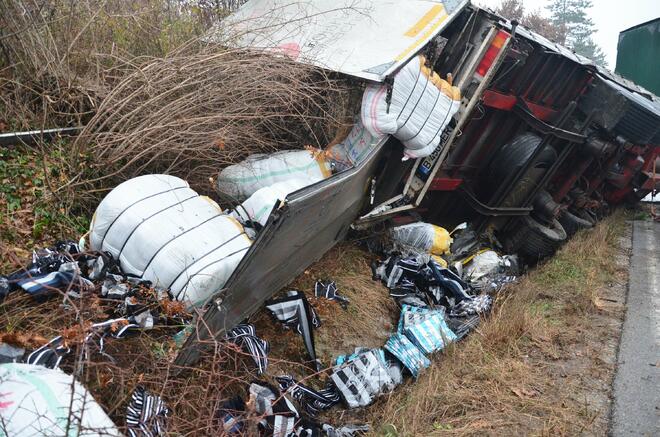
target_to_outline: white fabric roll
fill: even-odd
[[[301,178],[293,178],[288,180],[275,183],[273,185],[259,189],[253,194],[230,214],[244,224],[247,221],[259,222],[262,226],[266,224],[268,218],[273,208],[279,201],[283,201],[289,193],[296,191],[310,185],[309,180]]]
[[[18,363],[0,364],[0,434],[18,437],[39,437],[47,435],[64,435],[80,437],[105,436],[109,437],[122,435],[111,420],[83,385],[59,369],[49,369],[42,366]]]
[[[417,56],[410,61],[395,75],[389,108],[387,102],[387,85],[375,84],[368,86],[363,95],[361,117],[365,127],[374,135],[392,134],[404,144],[406,157],[418,158],[430,155],[440,143],[442,133],[460,106],[460,91],[445,81],[424,65],[426,59],[422,56]]]
[[[91,249],[110,253],[118,260],[123,271],[151,281],[155,287],[170,289],[177,299],[184,301],[188,308],[204,304],[213,294],[221,289],[251,245],[251,241],[235,218],[223,213],[219,206],[209,198],[199,195],[181,179],[163,175],[147,175],[126,181],[111,191],[98,207],[91,225]],[[151,188],[140,190],[144,185]]]
[[[306,150],[294,150],[292,151],[283,151],[267,155],[253,155],[241,162],[224,168],[219,174],[217,182],[218,190],[239,200],[244,200],[262,188],[270,186],[275,183],[294,178],[306,179],[309,185],[331,176],[331,168],[322,153],[316,153]]]

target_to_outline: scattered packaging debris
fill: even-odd
[[[447,269],[442,267],[433,259],[426,261],[423,256],[402,257],[394,255],[381,262],[372,265],[372,275],[375,280],[381,280],[390,290],[390,295],[399,301],[405,298],[414,298],[426,304],[443,304],[447,299],[460,300],[468,298],[468,285],[454,273]]]
[[[298,411],[288,398],[284,396],[275,388],[266,383],[261,382],[250,384],[249,391],[250,399],[248,404],[253,405],[256,413],[262,416],[259,421],[259,428],[268,435],[275,437],[286,437],[294,433],[299,415]]]
[[[464,317],[477,314],[487,313],[492,308],[492,296],[484,294],[462,300],[451,307],[450,315],[454,317]]]
[[[266,308],[281,322],[288,328],[293,329],[303,337],[307,351],[317,370],[321,370],[321,365],[317,359],[314,344],[313,329],[319,327],[321,322],[316,312],[306,299],[305,294],[299,291],[289,291],[285,298],[272,299],[266,302]]]
[[[241,347],[249,353],[253,359],[257,367],[258,374],[262,374],[265,372],[268,365],[268,360],[267,355],[269,351],[269,345],[267,341],[256,336],[256,331],[254,326],[249,324],[239,324],[228,332],[225,337],[229,341]]]
[[[404,305],[401,312],[400,323],[398,331],[408,337],[423,353],[427,354],[435,352],[444,348],[448,342],[452,342],[456,340],[456,335],[450,330],[445,321],[444,314],[444,309],[417,308]]]
[[[469,258],[464,262],[463,277],[474,289],[485,291],[493,291],[508,283],[515,282],[517,276],[520,272],[520,263],[516,255],[509,255],[501,256],[492,250],[486,249]]]
[[[385,358],[383,350],[377,349],[364,351],[354,358],[347,361],[333,371],[331,378],[349,409],[368,405],[379,395],[392,390],[397,384],[391,377],[388,363]]]
[[[396,333],[389,338],[384,347],[388,351],[394,356],[409,370],[413,377],[417,378],[421,370],[428,367],[431,363],[409,339],[404,334]]]
[[[87,290],[94,286],[90,281],[81,276],[81,272],[76,260],[84,261],[85,255],[81,255],[79,246],[71,241],[59,241],[52,247],[33,251],[31,262],[24,268],[5,276],[0,276],[0,300],[12,292],[21,289],[36,298],[46,298],[60,292]]]
[[[25,353],[25,348],[16,347],[5,343],[0,343],[0,364],[7,363],[12,363],[21,361]]]
[[[303,384],[296,382],[291,376],[286,375],[276,377],[281,391],[290,393],[295,400],[301,405],[308,414],[314,417],[318,415],[320,412],[328,409],[335,405],[340,401],[340,397],[336,387],[331,383],[327,383],[324,389],[319,390],[315,390]]]
[[[246,410],[246,405],[244,400],[238,396],[234,396],[234,397],[222,403],[222,404],[215,414],[215,418],[224,433],[229,435],[236,434],[243,434],[245,424],[243,416]]]
[[[171,412],[160,397],[149,392],[143,386],[138,386],[132,394],[130,403],[127,408],[126,417],[126,424],[128,433],[130,437],[158,437],[167,435],[167,419]]]
[[[346,309],[349,302],[349,299],[339,294],[336,283],[333,281],[322,281],[320,280],[315,283],[314,292],[316,297],[321,297],[339,302],[342,308]]]
[[[283,392],[263,381],[257,381],[249,385],[249,399],[246,403],[239,397],[234,397],[223,403],[216,413],[216,419],[223,431],[229,435],[245,435],[248,430],[249,424],[257,420],[259,431],[263,435],[278,437],[318,437],[322,436],[333,437],[353,437],[369,431],[369,427],[365,425],[346,425],[339,427],[319,423],[301,416],[296,408]],[[278,378],[281,385],[295,391],[294,397],[303,399],[303,403],[307,405],[311,390],[297,383],[290,377]]]
[[[118,264],[109,253],[82,252],[78,245],[70,241],[59,242],[51,248],[35,251],[30,264],[23,270],[5,277],[10,290],[19,289],[19,285],[27,281],[31,284],[28,290],[44,289],[34,294],[41,299],[60,294],[64,295],[63,308],[70,308],[73,302],[93,296],[103,297],[106,310],[114,315],[100,322],[77,325],[64,329],[62,334],[55,337],[30,352],[25,359],[26,363],[56,369],[64,357],[70,353],[72,343],[84,345],[84,352],[87,359],[91,352],[101,353],[113,362],[115,360],[103,351],[106,338],[120,339],[134,331],[153,329],[156,324],[181,326],[189,322],[191,315],[186,312],[183,304],[174,300],[172,295],[166,290],[153,288],[151,282],[128,275],[120,269]],[[67,271],[72,273],[66,281],[57,282],[51,279],[54,272],[61,276],[62,266],[67,266]],[[29,279],[16,279],[27,272],[33,276]]]
[[[420,253],[425,253],[431,255],[441,256],[449,253],[452,240],[447,230],[439,226],[422,222],[417,222],[409,224],[390,228],[389,235],[394,244],[394,250],[405,255],[412,255]]]

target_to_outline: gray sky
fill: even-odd
[[[594,37],[595,42],[600,46],[605,53],[610,69],[614,69],[616,62],[616,55],[619,32],[635,25],[660,17],[660,0],[592,0],[594,6],[588,13],[594,22],[597,31]],[[526,10],[540,9],[547,17],[546,7],[550,0],[522,0]],[[493,8],[500,4],[500,0],[473,0],[473,3],[483,6]]]

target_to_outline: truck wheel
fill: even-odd
[[[567,235],[564,229],[557,219],[553,219],[547,226],[540,223],[528,215],[522,219],[522,225],[521,234],[520,245],[518,250],[521,256],[531,262],[535,262],[553,254],[566,239]]]
[[[586,209],[581,209],[576,212],[577,216],[582,219],[592,224],[592,226],[596,224],[597,222],[596,216],[590,211]]]
[[[495,192],[498,186],[512,174],[522,168],[540,144],[542,140],[538,135],[528,132],[519,135],[499,149],[483,173],[482,184],[484,194],[490,198]],[[512,181],[516,185],[509,196],[511,199],[518,199],[523,197],[542,175],[546,169],[550,168],[557,158],[557,152],[548,144],[541,152],[528,172],[524,175],[520,181]],[[515,200],[511,205],[516,204]]]
[[[564,229],[568,237],[573,236],[577,231],[581,229],[585,229],[593,227],[592,223],[571,213],[568,211],[564,211],[560,216],[558,220]]]

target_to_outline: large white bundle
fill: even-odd
[[[111,191],[98,206],[91,224],[90,241],[92,250],[109,252],[119,261],[123,271],[150,281],[157,287],[169,288],[179,300],[185,301],[188,307],[201,305],[223,286],[252,243],[240,224],[232,217],[223,213],[216,203],[190,189],[185,181],[175,177],[164,175],[147,175],[128,180]]]
[[[363,95],[361,115],[365,127],[374,135],[392,134],[404,144],[406,157],[416,158],[430,155],[439,144],[442,133],[460,106],[460,90],[452,86],[427,67],[423,56],[417,56],[410,61],[394,76],[391,99],[388,112],[387,95],[387,85],[369,85]]]
[[[341,142],[332,146],[327,149],[329,158],[339,164],[338,167],[344,169],[352,167],[358,164],[364,160],[383,137],[385,135],[375,135],[365,128],[360,117],[357,117],[352,129],[346,138]]]
[[[288,180],[276,183],[270,186],[259,189],[230,214],[242,222],[251,221],[260,223],[262,226],[266,224],[269,215],[276,203],[285,199],[288,194],[303,188],[310,184],[308,180],[299,178],[293,178]]]
[[[0,435],[17,437],[66,436],[122,436],[114,424],[86,389],[71,376],[58,369],[49,369],[42,366],[14,363],[9,364],[0,364]]]
[[[246,199],[261,188],[268,187],[275,183],[294,178],[306,179],[309,185],[331,176],[330,164],[321,153],[305,150],[296,150],[294,151],[283,151],[267,155],[261,154],[251,156],[239,163],[227,167],[221,171],[218,177],[217,186],[219,191],[240,200]]]

